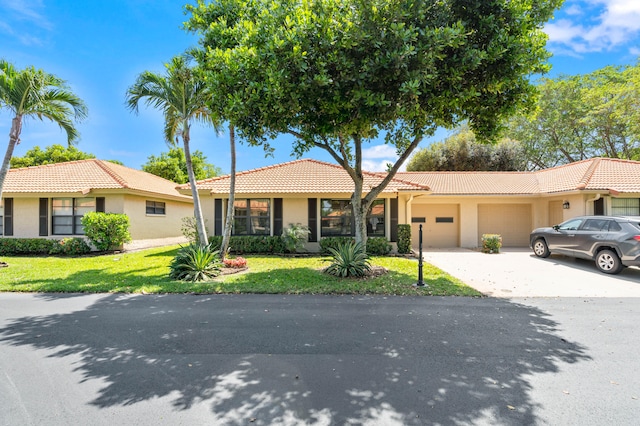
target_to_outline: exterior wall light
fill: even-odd
[[[570,207],[570,202],[568,201],[564,201],[563,206],[562,204],[563,208],[564,209],[569,209]]]

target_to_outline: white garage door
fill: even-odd
[[[530,204],[478,204],[478,244],[481,245],[481,238],[483,234],[500,234],[502,237],[502,245],[505,247],[526,247],[529,243],[529,235],[532,229],[532,210]]]
[[[417,249],[419,242],[419,225],[423,224],[423,248],[446,248],[459,246],[459,209],[457,204],[432,204],[426,205],[412,204],[412,246]]]

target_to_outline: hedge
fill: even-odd
[[[91,250],[88,244],[81,238],[66,238],[61,240],[40,238],[0,238],[0,255],[79,255],[88,253]]]

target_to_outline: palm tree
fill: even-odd
[[[16,145],[20,143],[23,119],[30,117],[34,117],[42,120],[47,119],[58,124],[67,134],[68,144],[70,145],[80,136],[73,124],[73,119],[80,120],[87,116],[87,108],[84,102],[70,90],[65,81],[53,75],[32,67],[28,67],[21,71],[15,69],[13,65],[0,58],[0,108],[7,109],[14,114],[9,136],[9,142],[0,171],[0,201],[2,197],[2,188],[10,166],[10,162]]]
[[[235,130],[233,125],[229,123],[230,145],[231,162],[230,181],[230,188],[226,219],[220,253],[222,260],[224,258],[228,249],[234,218],[235,183],[236,177],[236,164],[235,141]]]
[[[170,147],[178,137],[182,139],[188,176],[194,203],[194,213],[199,244],[204,247],[208,241],[190,153],[190,129],[192,120],[215,126],[217,122],[206,105],[210,97],[203,79],[199,79],[194,69],[189,66],[189,59],[183,56],[177,56],[172,59],[170,63],[165,64],[166,76],[160,75],[147,71],[140,74],[135,83],[127,91],[127,106],[137,114],[139,102],[144,99],[146,105],[162,110],[165,121],[164,136]]]

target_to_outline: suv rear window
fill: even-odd
[[[609,231],[612,232],[618,232],[622,230],[621,226],[616,222],[614,221],[610,221],[609,227]]]

